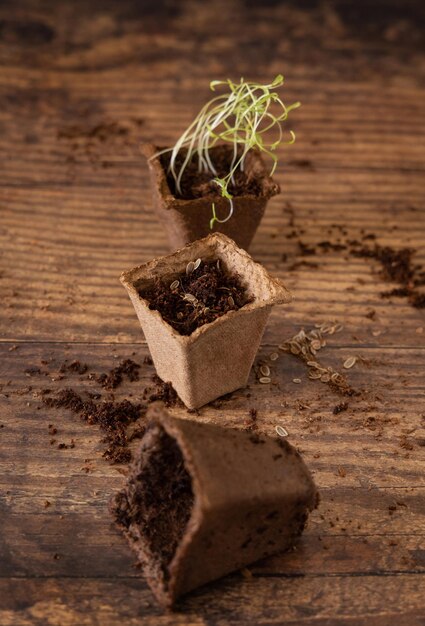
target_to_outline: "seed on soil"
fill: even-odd
[[[186,275],[188,275],[192,273],[194,271],[195,267],[195,263],[192,261],[191,261],[187,264],[186,269]]]
[[[269,377],[261,377],[259,380],[260,383],[263,384],[267,384],[271,383],[271,378]]]
[[[321,344],[320,340],[316,339],[317,340],[313,340],[310,345],[311,347],[311,349],[318,350],[321,348]]]
[[[260,371],[263,376],[266,377],[270,376],[270,369],[267,365],[263,365],[260,367]]]
[[[355,364],[357,360],[357,358],[353,356],[350,357],[349,356],[343,364],[344,369],[348,369],[352,368]]]
[[[294,378],[293,381],[293,383],[298,384],[300,384],[302,382],[300,378]]]
[[[275,428],[277,434],[282,437],[287,437],[289,434],[287,430],[283,427],[281,425],[277,425]]]
[[[328,373],[323,373],[320,378],[321,382],[327,383],[328,382],[331,380],[331,375]]]
[[[200,265],[202,261],[201,258],[199,258],[194,262],[194,266],[193,268],[194,270],[198,269],[198,268]]]
[[[237,274],[229,274],[217,269],[216,264],[217,260],[206,261],[200,260],[198,270],[194,271],[199,259],[188,262],[185,269],[180,275],[170,276],[166,283],[157,277],[150,287],[139,291],[139,295],[148,301],[149,309],[159,311],[163,319],[182,335],[188,336],[197,328],[205,324],[211,323],[230,310],[238,310],[253,300],[241,284]]]
[[[275,361],[279,358],[279,354],[276,352],[274,352],[270,354],[269,357],[271,361]]]

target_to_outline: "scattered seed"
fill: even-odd
[[[260,383],[263,384],[267,384],[271,383],[271,378],[269,377],[261,377],[259,380]]]
[[[265,377],[269,377],[270,375],[270,368],[266,365],[262,365],[260,368],[260,370],[261,374]]]
[[[377,337],[381,335],[382,333],[382,331],[380,330],[375,330],[371,332],[374,337]]]
[[[289,434],[287,430],[283,427],[281,425],[277,425],[275,428],[275,429],[277,433],[280,437],[287,437]]]
[[[171,283],[170,288],[172,291],[178,288],[179,284],[179,280],[175,280],[175,281]]]
[[[187,264],[186,269],[186,275],[188,275],[192,273],[194,269],[195,265],[196,264],[192,261],[191,261]]]
[[[274,352],[270,354],[269,357],[271,361],[275,361],[279,358],[279,354],[276,352]]]
[[[198,268],[200,265],[202,261],[201,258],[199,258],[194,262],[194,266],[193,268],[194,270],[198,269]]]
[[[216,265],[217,269],[220,269],[220,261],[218,258]]]
[[[331,375],[327,372],[323,374],[320,377],[321,382],[326,383],[330,381],[331,379]]]
[[[337,324],[336,324],[334,328],[334,332],[339,332],[343,329],[343,325],[339,323]]]
[[[193,294],[187,293],[184,296],[184,300],[185,300],[191,303],[196,303],[197,301],[196,297]]]
[[[343,366],[345,369],[349,369],[352,368],[355,364],[357,360],[357,358],[353,356],[347,358],[345,362],[344,361]]]
[[[315,361],[308,361],[306,362],[307,366],[315,368],[320,367],[318,363]]]
[[[309,372],[309,378],[312,379],[319,379],[321,378],[321,374],[320,372],[316,370],[313,370]]]
[[[233,297],[231,296],[228,297],[228,302],[229,306],[234,307],[235,303]]]
[[[321,348],[321,343],[319,339],[315,339],[317,340],[313,340],[310,345],[311,347],[311,349],[318,350]]]
[[[299,345],[299,344],[292,343],[290,347],[290,350],[292,354],[296,355],[300,354],[301,350],[301,348]]]
[[[300,384],[302,382],[300,378],[294,378],[292,382],[296,384]]]

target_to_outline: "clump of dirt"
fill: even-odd
[[[198,158],[195,154],[185,168],[180,184],[181,193],[178,192],[173,175],[168,170],[171,152],[164,153],[160,158],[162,166],[167,173],[167,182],[171,192],[175,197],[186,199],[194,199],[204,197],[217,198],[221,196],[218,186],[212,182],[215,177],[223,178],[230,172],[233,155],[233,149],[225,145],[219,145],[210,150],[211,159],[216,170],[216,174],[198,170]],[[252,195],[259,197],[263,195],[262,179],[238,168],[233,177],[228,190],[233,197]],[[175,171],[179,172],[187,154],[187,150],[181,150],[175,159]]]
[[[156,386],[154,390],[151,388],[146,389],[142,397],[150,403],[157,401],[163,402],[167,408],[169,408],[177,405],[184,406],[182,402],[178,397],[170,382],[164,382],[155,374],[152,379]]]
[[[123,378],[126,377],[131,382],[139,380],[139,375],[140,365],[130,359],[125,359],[116,367],[112,369],[107,373],[104,373],[98,376],[97,380],[103,388],[110,390],[115,389],[123,382]]]
[[[187,265],[186,272],[166,282],[160,279],[155,280],[153,285],[139,290],[139,295],[149,302],[149,308],[160,312],[164,320],[182,335],[190,335],[195,330],[205,324],[210,323],[230,311],[236,311],[252,301],[246,292],[240,281],[239,276],[227,274],[219,260],[203,261],[199,259]]]
[[[78,360],[73,360],[70,364],[66,361],[62,364],[59,371],[62,373],[71,372],[81,375],[85,374],[88,370],[88,364],[82,363]]]
[[[170,383],[163,382],[158,376],[154,375],[152,379],[153,384],[141,391],[141,401],[135,402],[126,399],[117,401],[110,395],[105,400],[99,392],[91,392],[81,393],[70,387],[58,390],[55,394],[52,389],[41,389],[40,396],[43,404],[49,408],[62,409],[67,409],[89,424],[98,426],[104,435],[102,441],[105,445],[103,456],[113,463],[128,463],[132,456],[130,446],[132,441],[143,436],[145,429],[145,416],[148,404],[157,401],[163,401],[167,407],[182,404]],[[131,382],[139,380],[140,365],[130,359],[125,359],[107,373],[97,377],[90,374],[89,379],[98,381],[106,390],[114,389],[120,385],[125,377]],[[60,370],[79,373],[88,366],[81,367],[79,360],[68,364],[66,360]],[[50,436],[57,434],[57,428],[50,424],[49,429]],[[74,445],[59,444],[59,449],[68,449]],[[55,443],[57,439],[51,439],[50,444]],[[151,364],[147,359],[146,363]]]
[[[425,308],[425,291],[419,288],[425,286],[425,273],[423,266],[414,263],[413,258],[416,251],[412,248],[405,247],[397,249],[390,246],[383,246],[376,243],[376,234],[368,233],[361,228],[358,239],[350,237],[347,229],[339,224],[332,224],[326,233],[334,235],[334,229],[338,231],[335,241],[325,240],[313,243],[306,243],[301,237],[304,232],[302,229],[295,227],[294,210],[290,205],[287,209],[289,216],[289,226],[293,229],[285,236],[289,239],[295,239],[298,245],[298,253],[301,257],[318,255],[319,253],[340,252],[344,251],[354,257],[378,261],[381,266],[379,273],[380,278],[385,281],[398,283],[398,287],[381,293],[381,298],[400,297],[406,297],[411,305],[416,308]],[[307,261],[301,260],[290,266],[288,270],[294,270],[307,265]]]
[[[107,446],[103,456],[116,463],[128,462],[131,458],[131,452],[128,445],[135,437],[134,433],[141,437],[144,429],[138,428],[132,434],[128,434],[128,426],[136,422],[145,415],[146,406],[139,403],[132,403],[128,399],[120,402],[106,401],[96,402],[91,398],[85,399],[73,389],[67,388],[58,392],[55,398],[47,397],[42,399],[46,406],[57,408],[67,408],[89,423],[98,425],[105,434],[103,441]]]
[[[412,258],[415,251],[410,248],[402,248],[398,250],[388,246],[381,246],[377,244],[373,247],[363,246],[359,248],[355,247],[350,251],[352,255],[362,258],[370,258],[379,261],[381,265],[380,275],[384,280],[398,283],[401,286],[392,290],[380,293],[382,297],[407,297],[410,304],[416,308],[421,308],[425,307],[425,293],[421,293],[418,289],[418,287],[425,285],[425,271],[422,271],[422,265],[414,264]]]

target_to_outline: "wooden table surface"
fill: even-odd
[[[414,262],[424,262],[425,60],[423,46],[424,11],[420,2],[290,1],[213,0],[205,3],[159,0],[92,3],[12,0],[0,3],[0,295],[0,483],[0,625],[41,626],[219,624],[385,625],[418,626],[425,623],[424,458],[425,430],[425,323],[423,310],[411,307],[405,298],[382,299],[381,292],[397,285],[382,282],[377,262],[318,245],[375,235],[379,245],[415,248]],[[277,423],[289,430],[289,440],[302,450],[319,486],[322,499],[297,547],[188,595],[174,613],[165,614],[157,607],[125,543],[107,512],[108,499],[124,482],[123,472],[103,459],[99,433],[64,410],[55,412],[42,406],[39,395],[43,386],[97,390],[96,382],[75,374],[58,381],[58,370],[64,359],[79,359],[99,374],[126,356],[142,362],[148,351],[132,307],[118,279],[120,271],[169,251],[165,234],[153,215],[146,165],[139,153],[139,142],[149,140],[171,145],[209,94],[210,79],[243,77],[268,80],[282,72],[286,77],[284,100],[303,102],[292,118],[298,142],[282,151],[277,177],[284,193],[272,200],[250,250],[254,258],[285,280],[295,297],[293,303],[272,312],[256,364],[297,331],[331,319],[343,324],[343,331],[330,337],[319,358],[340,370],[347,356],[359,357],[346,376],[360,395],[348,399],[348,409],[336,415],[332,409],[343,400],[324,384],[308,379],[307,370],[295,357],[283,354],[272,366],[273,385],[260,385],[253,370],[249,389],[236,392],[219,407],[202,408],[198,419],[245,428],[250,408],[258,408],[258,430],[272,435]],[[152,366],[142,365],[140,382],[124,384],[115,397],[137,397],[153,376]],[[57,428],[56,440],[76,447],[63,449],[50,444],[49,423]],[[317,252],[302,257],[299,239]],[[175,414],[189,418],[184,409],[173,409]]]

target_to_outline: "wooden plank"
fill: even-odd
[[[345,238],[358,239],[371,232],[379,244],[415,248],[414,263],[425,263],[423,205],[424,137],[423,9],[420,3],[377,2],[286,3],[214,0],[201,6],[170,0],[141,4],[130,0],[75,7],[65,2],[23,0],[19,5],[4,1],[0,7],[0,423],[0,487],[0,623],[6,626],[116,624],[301,624],[305,626],[419,626],[423,624],[424,536],[424,316],[402,299],[383,300],[380,292],[394,287],[378,278],[378,264],[351,256],[347,250],[324,252],[317,247],[321,241],[341,237],[336,224],[346,228]],[[295,297],[293,304],[273,311],[248,387],[215,406],[203,407],[196,419],[245,428],[250,407],[258,408],[258,431],[273,435],[276,424],[283,424],[313,471],[323,497],[295,551],[278,555],[188,596],[176,613],[164,614],[157,608],[120,534],[115,530],[107,512],[108,499],[124,482],[122,471],[103,460],[99,433],[67,412],[40,408],[39,389],[69,385],[81,391],[96,388],[95,382],[76,376],[53,381],[64,358],[86,360],[95,374],[109,369],[120,358],[144,359],[148,351],[130,303],[117,279],[122,270],[169,251],[166,237],[153,214],[146,168],[138,151],[141,140],[171,144],[206,99],[209,79],[238,76],[262,79],[286,72],[285,101],[302,100],[303,106],[292,117],[298,143],[281,151],[281,167],[276,174],[283,193],[272,201],[250,249],[254,257],[287,283]],[[308,380],[303,364],[283,353],[272,367],[272,385],[258,385],[254,369],[296,331],[327,319],[337,319],[344,327],[319,355],[323,362],[338,369],[349,355],[359,358],[347,377],[361,395],[348,399],[348,409],[335,416],[333,409],[342,400],[325,385]],[[154,371],[144,365],[140,382],[118,388],[115,398],[138,397]],[[50,445],[47,425],[54,422],[63,441],[75,440],[75,448],[62,450]],[[314,257],[302,257],[297,240],[318,248]],[[25,369],[36,366],[48,375],[26,375]],[[181,418],[195,417],[177,406],[172,412]],[[91,472],[81,471],[89,458]],[[317,268],[299,264],[311,260]]]
[[[179,612],[163,615],[152,604],[151,596],[143,582],[134,578],[118,580],[73,580],[69,578],[19,579],[0,580],[0,586],[3,609],[0,613],[3,626],[28,626],[45,624],[47,619],[52,623],[85,626],[93,623],[93,615],[98,622],[114,626],[125,619],[127,624],[167,625],[239,624],[255,624],[260,615],[266,624],[288,624],[334,626],[341,624],[354,624],[380,626],[396,622],[405,626],[419,626],[423,617],[423,577],[414,574],[406,576],[317,577],[293,578],[254,578],[247,580],[237,575],[225,578],[206,594],[204,589],[200,589],[184,602]]]

